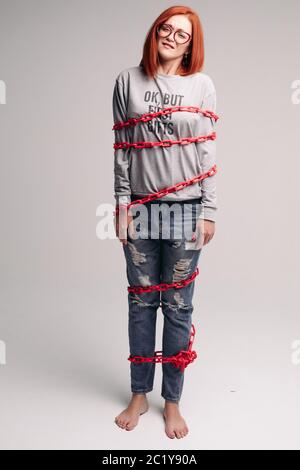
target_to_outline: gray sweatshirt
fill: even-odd
[[[127,204],[131,202],[131,195],[137,195],[143,197],[208,171],[216,162],[216,140],[206,140],[208,141],[181,145],[176,144],[169,147],[157,147],[137,149],[131,148],[114,149],[114,196],[117,204]],[[155,79],[148,79],[141,66],[134,66],[121,71],[116,77],[112,101],[114,123],[140,117],[144,114],[175,106],[195,106],[216,112],[216,91],[212,80],[207,74],[200,72],[187,76],[156,74]],[[159,116],[147,122],[142,122],[115,130],[115,142],[126,142],[176,140],[185,137],[193,137],[210,134],[215,130],[216,124],[214,120],[199,113],[181,111]],[[201,217],[215,222],[217,207],[216,180],[217,173],[182,189],[159,198],[162,201],[180,201],[202,197],[202,206]]]

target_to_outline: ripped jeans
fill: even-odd
[[[195,199],[176,202],[176,206],[182,214],[181,217],[167,217],[163,215],[158,220],[149,216],[146,223],[138,225],[134,216],[133,226],[135,230],[142,227],[137,238],[131,237],[129,227],[127,231],[128,244],[122,244],[126,260],[126,269],[129,286],[148,286],[163,283],[173,283],[190,277],[196,269],[202,248],[195,249],[195,242],[191,241],[191,231],[195,231],[196,224],[201,208],[201,198]],[[175,355],[181,350],[187,350],[192,323],[194,283],[197,277],[193,281],[181,288],[171,288],[161,291],[144,292],[138,293],[128,292],[128,304],[129,308],[128,327],[130,355],[153,357],[155,352],[155,344],[157,311],[160,306],[164,317],[164,322],[162,338],[162,356],[169,356]],[[172,363],[162,363],[162,382],[161,395],[165,400],[178,403],[182,393],[184,378],[184,373]],[[146,362],[138,363],[130,362],[131,388],[132,393],[146,393],[152,391],[156,364],[155,362]],[[149,214],[154,205],[173,206],[173,203],[157,200],[153,200],[136,207],[136,213],[142,206],[147,208]],[[180,226],[190,227],[190,230],[179,230]],[[141,198],[132,194],[132,200]]]

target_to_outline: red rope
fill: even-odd
[[[131,118],[126,121],[121,121],[114,124],[112,130],[117,130],[131,125],[135,125],[141,122],[143,123],[151,120],[158,116],[165,115],[175,112],[180,112],[185,111],[189,112],[200,113],[207,117],[214,119],[216,122],[219,118],[219,116],[213,112],[209,110],[205,110],[201,108],[197,107],[189,106],[170,107],[156,112],[142,114],[142,116],[138,118]]]
[[[162,363],[172,363],[183,372],[186,367],[197,358],[197,352],[192,350],[195,333],[195,328],[193,324],[189,339],[188,350],[180,350],[178,354],[171,356],[162,356],[162,351],[156,351],[153,357],[134,356],[130,355],[128,360],[135,363],[149,362]],[[175,112],[187,111],[188,112],[200,113],[204,116],[213,119],[217,121],[220,117],[211,111],[191,106],[179,106],[162,109],[161,111],[150,113],[146,113],[137,118],[128,119],[127,121],[115,123],[112,129],[117,130],[129,126],[147,122],[156,117],[161,116]],[[208,172],[196,176],[192,178],[148,195],[146,197],[133,201],[127,205],[117,205],[114,215],[119,214],[119,209],[123,207],[127,210],[131,207],[151,201],[180,190],[187,186],[197,183],[206,178],[214,175],[217,171],[217,166],[213,165]],[[154,146],[169,147],[176,144],[183,145],[193,143],[197,143],[216,139],[216,132],[210,134],[196,137],[185,137],[178,140],[168,140],[153,142],[144,141],[131,143],[127,142],[114,142],[114,149],[134,148],[136,149],[156,147]],[[142,292],[163,291],[172,288],[181,288],[193,281],[195,277],[200,273],[198,267],[193,274],[187,279],[169,284],[165,283],[149,286],[128,286],[128,292],[140,293]]]
[[[128,210],[130,207],[145,203],[162,197],[170,193],[178,191],[182,189],[187,186],[194,184],[208,177],[213,176],[217,171],[217,167],[215,163],[206,173],[203,173],[183,182],[178,183],[174,185],[163,189],[157,192],[149,194],[143,198],[133,201],[128,204],[121,204],[116,207],[113,213],[115,215],[119,213],[121,206]]]
[[[216,140],[216,132],[207,135],[195,137],[187,137],[176,140],[151,141],[142,141],[130,143],[128,142],[122,142],[114,143],[114,149],[133,148],[137,149],[157,147],[157,146],[164,147],[169,147],[176,144],[181,145],[185,145],[191,143],[197,143],[204,142],[208,140]]]
[[[147,363],[151,362],[160,363],[173,363],[175,367],[177,367],[183,372],[185,368],[197,358],[197,354],[196,351],[192,350],[192,347],[195,335],[195,328],[193,324],[192,326],[189,339],[188,350],[182,350],[175,355],[171,356],[162,356],[162,351],[156,351],[153,357],[136,356],[130,355],[128,358],[129,361],[135,363]]]
[[[193,274],[189,277],[189,278],[178,281],[171,283],[162,283],[154,285],[148,286],[128,286],[127,288],[128,292],[137,293],[147,292],[160,291],[164,291],[173,288],[180,288],[184,287],[192,282],[199,273],[199,268],[197,267]]]
[[[217,171],[216,163],[205,173],[196,176],[192,178],[148,195],[141,199],[133,201],[127,205],[117,205],[114,215],[119,214],[120,207],[124,207],[128,210],[130,207],[145,203],[162,197],[167,194],[181,190],[185,187],[199,182],[206,178],[214,175]],[[144,114],[139,118],[132,118],[126,121],[120,121],[113,126],[113,130],[119,129],[126,126],[135,125],[139,122],[146,122],[158,116],[180,111],[196,112],[201,113],[206,117],[218,120],[220,117],[211,111],[202,109],[198,107],[188,106],[187,107],[179,106],[162,109],[164,110],[151,113]],[[154,142],[146,142],[148,141],[130,143],[126,142],[117,142],[113,145],[115,149],[119,149],[128,147],[141,148],[149,148],[155,146],[169,147],[174,144],[179,144],[184,145],[193,142],[202,142],[209,139],[214,140],[216,139],[216,133],[214,132],[206,136],[192,137],[188,137],[177,140],[169,140]]]

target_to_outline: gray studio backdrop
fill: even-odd
[[[112,421],[130,398],[127,326],[127,282],[122,247],[117,239],[100,240],[96,235],[98,205],[113,204],[113,143],[111,98],[115,77],[122,69],[139,64],[146,32],[159,13],[176,2],[156,1],[0,0],[0,81],[1,227],[0,384],[0,448],[72,448],[127,449],[146,448],[299,448],[299,404],[300,368],[297,353],[300,336],[299,303],[299,139],[300,107],[296,89],[299,84],[300,5],[298,1],[252,1],[216,0],[183,2],[198,11],[204,27],[206,60],[204,71],[212,77],[217,90],[218,134],[218,218],[214,239],[203,249],[195,289],[193,321],[197,330],[194,345],[199,357],[186,371],[182,410],[190,428],[189,437],[171,442],[164,434],[160,398],[161,368],[157,366],[155,389],[150,397],[151,409],[132,433],[121,431]],[[157,349],[161,346],[162,314],[158,310]]]

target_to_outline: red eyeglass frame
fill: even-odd
[[[167,38],[168,37],[174,32],[174,40],[175,40],[177,44],[186,44],[191,39],[191,35],[185,31],[181,29],[174,30],[173,26],[167,23],[162,23],[162,24],[157,26],[157,34],[161,37]],[[188,35],[188,37],[187,41],[183,42],[178,42],[176,39],[176,33],[179,31],[181,31]],[[164,36],[160,36],[159,31],[159,30],[162,26],[166,26],[170,29],[170,33],[168,35]]]

